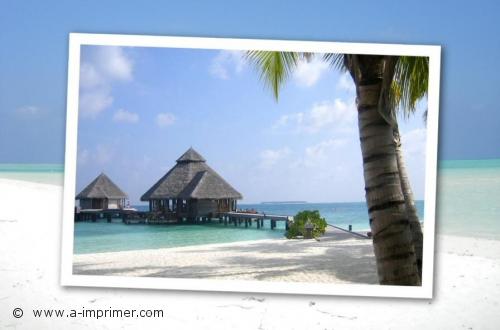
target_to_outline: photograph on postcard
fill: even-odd
[[[429,297],[432,291],[439,73],[439,46],[422,46],[351,44],[223,39],[109,36],[72,34],[68,91],[68,111],[62,272],[70,286],[83,277],[90,287],[96,277],[96,286],[106,286],[112,278],[133,279],[127,287],[198,289],[197,280],[210,280],[210,290],[224,290],[228,283],[239,283],[230,290],[272,292],[273,282],[292,287],[277,292],[337,294],[336,287],[343,287],[342,295],[351,293],[383,296],[384,288],[395,287],[426,291],[402,296]],[[169,280],[187,280],[179,287]],[[138,284],[153,279],[155,284]]]

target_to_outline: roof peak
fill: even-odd
[[[182,156],[177,159],[177,162],[205,162],[206,160],[195,150],[191,147],[182,155]]]
[[[127,198],[127,194],[122,191],[107,175],[102,172],[77,195],[75,199],[92,198]]]

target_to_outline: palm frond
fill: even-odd
[[[327,53],[323,54],[323,59],[330,64],[333,68],[338,69],[338,70],[343,72],[347,71],[347,68],[345,60],[345,56],[344,54],[330,53]]]
[[[293,71],[297,66],[300,58],[302,57],[306,59],[310,58],[310,53],[283,52],[269,51],[247,51],[246,57],[255,67],[260,73],[260,77],[265,83],[271,87],[275,99],[278,100],[280,88],[290,76]]]
[[[429,57],[421,57],[401,56],[397,62],[391,87],[391,103],[394,109],[402,111],[406,118],[415,112],[418,101],[427,95],[428,89],[429,65]]]

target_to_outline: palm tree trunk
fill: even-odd
[[[416,208],[415,206],[413,194],[407,172],[402,150],[400,135],[397,125],[394,129],[394,138],[396,145],[396,149],[399,173],[401,184],[401,186],[405,201],[407,214],[409,221],[413,245],[415,250],[417,266],[418,267],[419,277],[422,278],[422,270],[423,236],[421,225],[418,217]]]
[[[405,199],[402,191],[398,168],[398,160],[393,135],[393,128],[381,115],[378,108],[382,85],[386,58],[382,56],[364,55],[350,55],[348,66],[356,84],[358,116],[358,124],[363,162],[366,197],[375,253],[380,284],[393,285],[421,285],[406,208]]]

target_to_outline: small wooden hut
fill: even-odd
[[[80,208],[82,210],[90,209],[95,210],[120,209],[124,208],[125,202],[128,197],[111,179],[103,173],[102,173],[96,178],[76,196],[76,200],[79,200]]]
[[[227,212],[236,210],[238,199],[242,199],[242,195],[237,191],[218,174],[206,164],[206,160],[197,152],[192,148],[190,148],[176,161],[176,165],[161,178],[141,197],[141,201],[149,201],[149,209],[153,212],[160,212],[171,218],[179,219],[183,218],[192,219],[199,217],[206,217],[215,216],[221,212]]]

